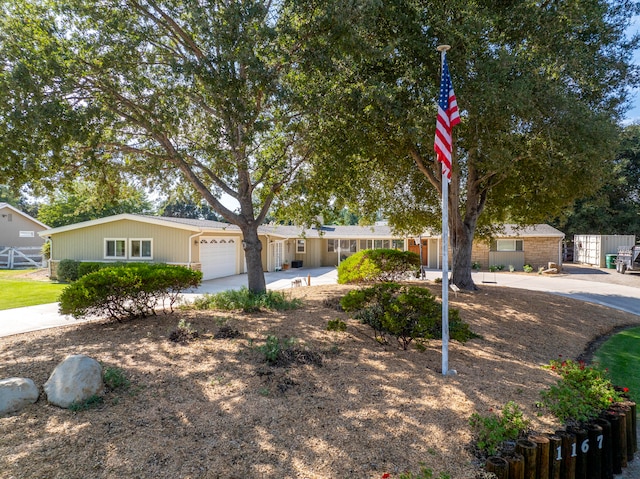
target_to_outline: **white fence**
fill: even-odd
[[[0,268],[8,269],[29,268],[35,267],[38,268],[44,267],[43,257],[40,247],[22,247],[18,248],[12,247],[4,247],[0,246]]]

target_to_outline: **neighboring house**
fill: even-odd
[[[0,267],[9,268],[20,266],[40,266],[42,262],[41,249],[45,240],[37,233],[49,227],[7,203],[0,203]]]
[[[237,226],[214,221],[123,214],[47,230],[39,233],[51,242],[51,270],[54,277],[57,264],[64,259],[83,261],[150,261],[182,265],[203,271],[203,279],[212,279],[246,272],[241,232]],[[418,239],[401,237],[393,234],[389,226],[324,226],[320,229],[278,225],[264,225],[259,228],[259,236],[263,245],[262,252],[263,270],[274,271],[284,268],[334,266],[352,254],[363,249],[392,248],[419,252]],[[510,235],[498,240],[499,253],[509,253],[513,262],[497,263],[507,265],[528,262],[536,266],[559,261],[563,234],[547,225],[538,225],[530,235],[519,237],[517,242]],[[422,263],[429,268],[437,269],[441,268],[440,236],[422,235]],[[485,268],[489,266],[491,251],[488,245],[477,244],[474,248],[474,261],[479,261]],[[515,251],[503,251],[511,244]],[[493,255],[491,259],[501,260],[503,256]]]

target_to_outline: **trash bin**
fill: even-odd
[[[606,257],[606,267],[609,269],[615,269],[616,267],[616,261],[617,255],[613,254],[607,254]]]

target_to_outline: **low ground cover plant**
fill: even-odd
[[[181,292],[200,285],[202,273],[184,267],[161,264],[132,263],[123,266],[109,267],[87,274],[65,288],[60,297],[60,313],[71,315],[76,318],[90,316],[107,317],[120,321],[125,318],[143,317],[156,314],[157,308],[173,311],[173,307],[177,301]]]
[[[181,318],[176,328],[170,332],[169,336],[169,340],[173,342],[186,344],[187,343],[198,338],[200,333],[188,322]]]
[[[611,382],[606,371],[601,369],[598,365],[588,365],[583,361],[576,361],[560,358],[552,361],[545,368],[552,370],[560,376],[556,384],[541,392],[542,400],[539,405],[546,408],[563,423],[567,425],[574,425],[596,418],[613,403],[623,399]]]
[[[414,340],[423,341],[442,336],[442,305],[428,289],[415,286],[406,286],[391,282],[385,282],[366,288],[351,291],[341,299],[341,305],[346,312],[353,313],[353,317],[372,327],[375,335],[380,340],[384,340],[385,334],[396,338],[401,344],[404,350]],[[458,341],[464,342],[477,336],[470,330],[469,325],[461,320],[457,309],[449,309],[449,326],[450,338]]]
[[[230,311],[237,310],[241,310],[244,312],[256,312],[263,309],[270,310],[279,310],[279,311],[296,309],[300,307],[302,303],[300,299],[296,298],[288,298],[284,292],[276,291],[268,291],[262,294],[258,294],[251,292],[247,287],[243,287],[239,290],[230,290],[212,294],[207,293],[201,297],[196,299],[193,304],[196,309],[214,309]]]
[[[420,268],[420,256],[411,252],[388,249],[362,250],[350,256],[345,260],[341,262],[338,268],[338,284],[359,283],[364,283],[380,281],[396,281],[410,277],[418,277]]]
[[[476,445],[480,451],[488,456],[497,454],[506,441],[513,441],[525,435],[530,428],[531,424],[529,420],[525,419],[522,411],[518,405],[513,401],[509,401],[504,406],[500,414],[498,414],[490,410],[490,414],[483,416],[477,413],[472,414],[469,423],[476,438]]]

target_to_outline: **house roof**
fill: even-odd
[[[4,202],[0,202],[0,209],[2,209],[7,208],[20,215],[26,218],[42,227],[42,228],[49,229],[49,226],[48,226],[43,223],[32,217],[26,213],[14,207],[8,203]]]
[[[565,234],[553,227],[547,224],[537,224],[524,227],[521,227],[517,225],[509,224],[503,225],[503,230],[495,235],[497,237],[553,237],[564,238]]]
[[[199,232],[202,230],[200,226],[190,224],[184,219],[178,219],[182,221],[170,221],[177,219],[171,218],[130,214],[125,213],[77,223],[50,229],[46,231],[39,232],[39,236],[47,236],[60,233],[119,221],[128,220],[151,224],[161,225],[174,228],[183,229],[195,232]]]
[[[397,238],[402,237],[393,234],[390,227],[386,225],[366,226],[356,226],[326,225],[319,228],[303,228],[298,226],[278,225],[263,225],[258,229],[261,234],[276,236],[283,238],[314,238],[337,239],[379,238]]]
[[[283,239],[296,238],[353,239],[384,239],[401,238],[405,236],[393,234],[391,226],[386,225],[358,226],[325,225],[320,228],[304,228],[299,226],[283,225],[261,225],[258,230],[259,234],[278,237]],[[40,236],[46,236],[59,233],[124,220],[128,220],[164,226],[172,228],[184,229],[189,231],[207,233],[231,232],[240,234],[240,229],[237,225],[210,220],[128,214],[120,214],[107,217],[49,229],[39,232]],[[502,232],[495,235],[497,237],[554,237],[563,238],[564,234],[558,230],[546,224],[539,224],[526,227],[518,227],[514,225],[504,225]],[[423,236],[434,237],[436,238],[440,236],[426,232]],[[0,207],[4,204],[0,203]]]

